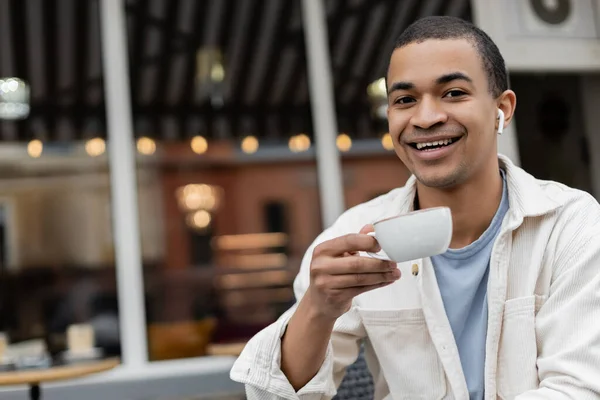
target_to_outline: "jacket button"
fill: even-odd
[[[413,276],[417,276],[419,273],[419,268],[418,263],[417,265],[416,263],[412,265],[412,274]]]

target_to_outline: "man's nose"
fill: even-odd
[[[423,98],[417,106],[415,112],[410,121],[413,126],[423,129],[428,129],[438,124],[446,122],[447,118],[447,115],[441,107],[439,103],[433,99]]]

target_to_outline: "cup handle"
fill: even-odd
[[[374,258],[385,261],[393,261],[387,257],[382,255],[383,254],[369,252],[365,252],[369,257]],[[366,234],[373,237],[377,240],[375,232],[369,232]]]

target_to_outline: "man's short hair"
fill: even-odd
[[[490,92],[494,97],[498,97],[501,93],[508,89],[508,78],[504,60],[498,48],[491,38],[482,30],[471,23],[459,18],[447,16],[432,16],[419,19],[407,27],[396,40],[394,50],[413,43],[420,43],[430,39],[439,40],[465,39],[470,41],[478,52],[481,59],[488,78]]]

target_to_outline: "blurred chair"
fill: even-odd
[[[199,321],[188,321],[153,323],[148,326],[149,353],[149,357],[152,361],[184,358],[197,357],[206,355],[207,348],[212,339],[213,333],[217,324],[215,318],[206,318]]]
[[[371,400],[374,396],[374,388],[372,376],[368,368],[364,355],[364,347],[362,344],[357,360],[347,368],[346,373],[339,387],[336,395],[333,399],[337,400]]]

